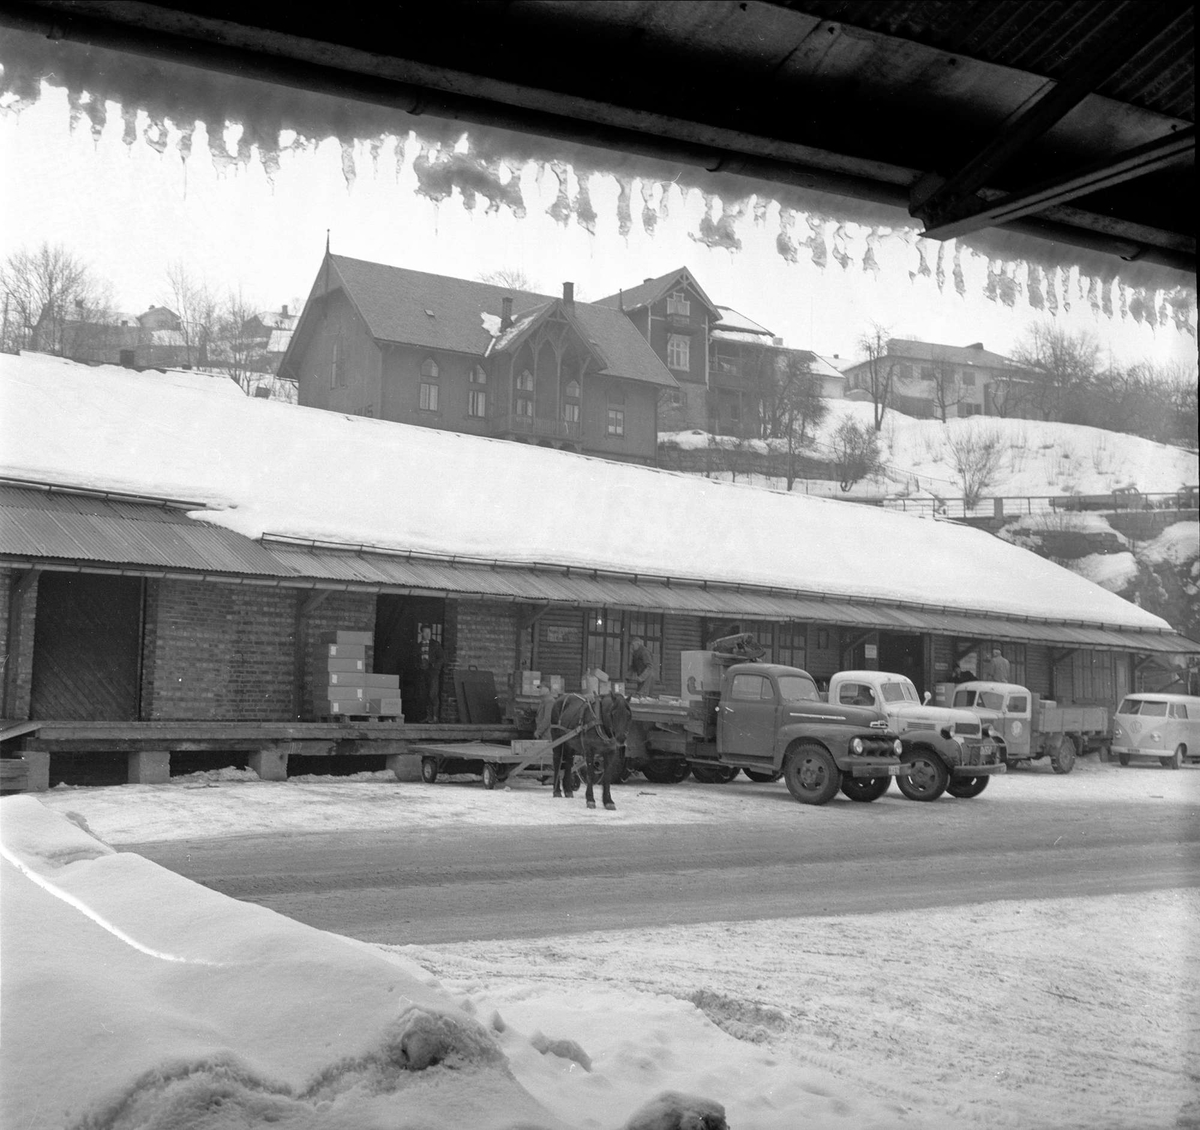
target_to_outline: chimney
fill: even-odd
[[[652,278],[648,277],[643,280],[644,284],[648,284],[649,282],[653,281]]]
[[[973,343],[966,348],[970,349],[983,351],[984,347],[982,342]]]
[[[506,330],[512,325],[512,296],[504,296],[502,299],[502,312],[500,326],[501,333]]]
[[[573,308],[574,304],[574,286],[573,282],[563,282],[563,304],[569,308]]]
[[[289,316],[289,310],[287,304],[283,304],[281,308],[281,315],[285,318]]]

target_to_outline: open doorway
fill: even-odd
[[[424,720],[426,706],[421,689],[418,664],[420,628],[428,623],[433,638],[443,643],[445,601],[441,598],[381,594],[377,597],[373,665],[375,673],[399,675],[404,719],[411,722]]]
[[[886,632],[880,631],[878,638],[878,666],[880,670],[891,671],[908,677],[915,685],[919,695],[923,696],[926,690],[923,636],[917,635]]]

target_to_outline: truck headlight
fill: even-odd
[[[893,743],[894,753],[898,756],[900,756],[903,750],[902,742],[897,738]]]
[[[850,749],[853,754],[859,755],[863,753],[864,749],[864,744],[861,738],[855,737],[850,741]]]

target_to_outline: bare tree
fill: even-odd
[[[786,459],[785,470],[787,489],[791,490],[798,476],[798,464],[800,453],[812,440],[812,431],[823,422],[828,412],[828,405],[822,394],[820,378],[812,372],[811,361],[794,351],[776,356],[772,383],[761,413],[764,425],[764,439],[783,439]]]
[[[179,318],[187,365],[207,366],[208,352],[215,333],[219,304],[205,282],[192,274],[180,259],[169,264],[166,273],[167,293],[163,301],[173,309]]]
[[[951,409],[957,409],[964,397],[962,380],[953,365],[945,361],[934,362],[933,388],[933,398],[936,411],[941,422],[947,422]]]
[[[994,485],[1005,449],[1003,441],[999,432],[969,426],[951,431],[947,437],[947,443],[955,469],[962,484],[964,510],[969,510],[978,505],[984,493]]]
[[[210,367],[225,373],[247,393],[251,392],[255,376],[268,371],[261,337],[252,330],[250,323],[259,309],[238,290],[229,293],[217,312],[215,324],[215,339],[211,350]]]
[[[833,462],[838,472],[840,487],[843,492],[849,491],[855,483],[877,472],[881,464],[877,431],[859,424],[852,415],[846,415],[838,425],[833,436]]]
[[[0,287],[3,291],[3,350],[35,349],[56,353],[65,352],[70,340],[68,325],[112,320],[112,303],[110,284],[95,275],[90,267],[61,244],[52,245],[44,241],[35,248],[23,248],[10,254],[0,269]]]
[[[1055,324],[1042,322],[1031,327],[1014,353],[1014,360],[1022,367],[1037,375],[1038,379],[1032,389],[1032,402],[1043,419],[1067,422],[1081,422],[1077,418],[1085,399],[1080,394],[1089,390],[1095,382],[1100,365],[1100,346],[1094,337],[1087,333],[1074,334]]]
[[[540,293],[538,286],[523,268],[515,267],[504,267],[493,271],[482,273],[478,276],[480,281],[516,291]],[[577,290],[577,298],[580,296]]]
[[[890,329],[872,321],[867,331],[859,338],[858,344],[867,364],[867,390],[870,394],[873,406],[873,422],[875,432],[879,432],[891,400],[898,358],[888,356]]]

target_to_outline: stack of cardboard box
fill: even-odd
[[[316,705],[316,714],[323,716],[345,715],[379,717],[401,717],[402,710],[398,675],[374,674],[371,670],[370,652],[373,646],[373,632],[336,631],[321,634],[318,669],[324,668],[328,684],[316,693],[322,697]]]

